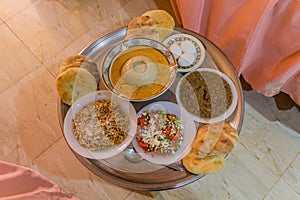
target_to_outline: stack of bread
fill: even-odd
[[[197,134],[193,143],[192,148],[188,155],[181,160],[185,168],[190,172],[196,174],[208,174],[215,173],[225,167],[225,161],[224,156],[229,153],[234,149],[235,145],[238,140],[238,134],[237,130],[232,127],[229,123],[225,122],[219,122],[221,123],[207,124],[202,126],[198,129]]]
[[[126,36],[126,38],[143,37],[153,39],[161,42],[171,34],[175,26],[175,22],[172,16],[167,12],[163,10],[151,10],[146,12],[140,16],[134,18],[129,22],[127,31]]]
[[[85,94],[97,90],[97,83],[99,82],[100,76],[97,67],[98,66],[84,55],[74,55],[76,56],[71,56],[64,59],[60,65],[60,73],[56,79],[56,85],[57,91],[62,101],[63,102],[68,105],[72,105],[76,100]]]

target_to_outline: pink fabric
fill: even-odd
[[[222,49],[232,62],[236,69],[239,75],[243,75],[247,82],[250,83],[253,89],[267,96],[272,96],[277,94],[282,91],[290,95],[296,103],[300,105],[300,0],[228,0],[224,1],[220,0],[171,0],[175,11],[180,15],[182,23],[184,27],[205,36]]]
[[[76,198],[73,196],[65,194],[58,186],[50,181],[40,174],[30,169],[20,166],[0,161],[0,199],[7,200],[13,199],[14,200],[39,200],[56,199],[60,200],[71,199],[75,200]]]

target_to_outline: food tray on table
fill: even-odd
[[[178,171],[162,165],[156,165],[144,160],[138,163],[134,163],[127,160],[122,152],[113,157],[105,159],[99,160],[82,157],[73,150],[74,154],[82,164],[86,166],[89,170],[98,176],[114,184],[127,188],[141,190],[160,190],[176,188],[189,184],[199,179],[205,175],[196,175],[186,171],[179,161],[174,164],[183,167],[183,171]],[[205,56],[202,65],[209,68],[217,69],[227,75],[233,82],[237,90],[237,107],[231,116],[227,120],[239,133],[242,125],[244,114],[244,101],[241,86],[235,70],[231,63],[218,47],[204,37],[191,31],[181,28],[175,28],[172,34],[187,34],[195,37],[201,41],[205,49]],[[125,38],[127,27],[123,27],[104,36],[98,39],[86,47],[80,54],[88,56],[91,59],[99,66],[101,66],[105,55],[112,46]],[[175,80],[172,86],[163,94],[153,99],[143,102],[134,102],[132,103],[136,110],[137,111],[149,104],[158,101],[163,101],[176,102],[175,89],[178,81]],[[68,110],[70,107],[59,100],[58,110],[59,120],[62,130],[64,126],[64,119]],[[100,82],[99,88],[105,88]],[[184,75],[178,73],[179,78]],[[202,125],[195,122],[197,126]]]

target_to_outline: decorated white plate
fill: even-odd
[[[111,157],[116,155],[121,152],[130,144],[136,133],[136,112],[133,106],[130,102],[120,98],[114,95],[110,92],[106,90],[101,90],[99,91],[92,92],[85,95],[80,98],[75,102],[73,104],[67,113],[64,122],[64,135],[67,142],[72,149],[77,153],[84,157],[92,159],[103,159]],[[110,148],[109,149],[93,151],[90,150],[86,147],[81,145],[77,139],[74,134],[72,119],[75,117],[76,113],[80,112],[84,107],[97,101],[98,100],[108,100],[115,103],[119,105],[124,114],[129,117],[130,127],[127,132],[127,136],[121,143]]]
[[[188,34],[174,34],[165,39],[163,42],[170,50],[173,54],[176,60],[177,64],[177,71],[180,72],[188,72],[198,68],[201,66],[205,58],[205,50],[204,46],[200,40],[193,36]]]
[[[176,88],[176,99],[179,105],[190,114],[190,118],[191,118],[198,122],[203,123],[216,123],[221,121],[225,121],[235,110],[237,105],[238,99],[237,90],[234,84],[230,78],[223,73],[215,69],[207,68],[202,68],[189,72],[182,77],[179,82]],[[210,78],[203,76],[204,83],[200,83],[206,85],[207,85],[208,91],[204,91],[206,87],[202,87],[199,82],[195,81],[191,82],[186,81],[189,76],[190,80],[194,79],[201,80],[197,77],[192,74],[199,74],[204,72],[209,73],[217,75],[214,79],[211,78],[215,76],[209,76]],[[200,117],[200,113],[204,112],[205,104],[206,106],[208,102],[211,105],[210,110],[211,114],[219,113],[216,116],[204,118],[205,117]],[[225,101],[228,96],[226,93],[225,86],[221,79],[227,82],[231,92],[231,101],[230,106],[226,105],[227,102]],[[200,96],[203,99],[201,104],[198,104]],[[209,102],[207,99],[207,92],[210,93]],[[224,112],[223,108],[227,108]],[[206,103],[202,103],[205,101],[207,101]],[[220,109],[222,111],[220,114]],[[228,108],[225,107],[228,106]]]
[[[183,128],[182,130],[183,134],[183,140],[180,145],[177,151],[173,154],[166,154],[154,152],[149,152],[145,153],[145,149],[140,146],[137,141],[136,138],[131,141],[135,149],[144,159],[148,161],[156,164],[167,165],[174,163],[180,160],[189,153],[194,138],[196,134],[196,127],[194,121],[190,118],[188,113],[184,110],[177,104],[171,102],[163,101],[158,101],[160,102],[155,102],[148,105],[144,107],[138,112],[137,117],[140,117],[144,111],[150,112],[152,110],[156,111],[159,110],[165,111],[167,113],[171,114],[175,114],[180,121],[180,123]]]

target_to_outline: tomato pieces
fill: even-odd
[[[145,115],[141,115],[141,117],[139,117],[137,121],[138,125],[144,127],[142,126],[147,126],[149,123],[147,119],[147,116]]]
[[[164,133],[168,135],[171,133],[171,127],[167,127]]]
[[[173,134],[171,135],[169,135],[170,140],[174,141],[178,141],[179,137]]]
[[[143,148],[148,149],[148,144],[141,141],[138,142],[139,146],[141,146]]]
[[[138,123],[137,129],[136,140],[140,147],[144,149],[146,153],[153,152],[172,155],[178,150],[183,140],[183,127],[182,127],[179,119],[173,114],[166,113],[165,111],[159,110],[153,110],[149,111],[144,111],[141,115],[137,120],[137,125]]]

